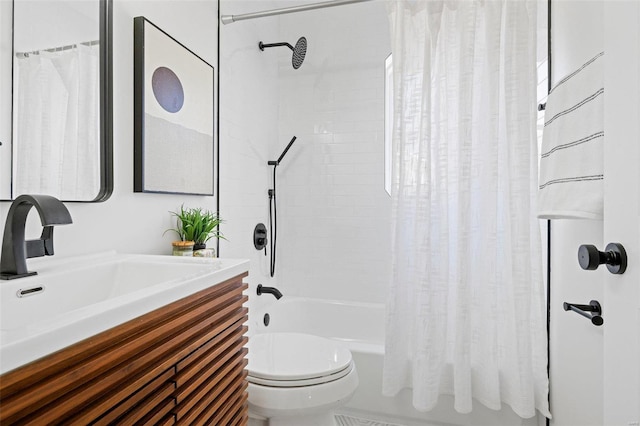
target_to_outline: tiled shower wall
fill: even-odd
[[[294,45],[300,36],[306,36],[308,43],[306,59],[300,69],[294,70],[291,65],[290,52],[286,49],[272,49],[271,55],[278,56],[279,72],[279,137],[270,141],[270,156],[275,160],[294,134],[298,138],[279,167],[277,175],[278,219],[277,261],[276,274],[280,289],[286,294],[331,299],[370,302],[384,302],[390,274],[390,198],[384,188],[384,113],[385,59],[390,53],[389,28],[384,1],[369,2],[280,16],[279,41],[286,41]]]
[[[239,22],[221,26],[220,97],[220,214],[225,221],[221,229],[227,240],[221,241],[220,255],[227,258],[245,258],[250,260],[249,293],[254,296],[257,284],[276,285],[269,275],[267,257],[253,247],[253,229],[258,222],[267,223],[268,213],[268,202],[267,193],[270,173],[267,165],[270,141],[277,139],[278,99],[278,58],[274,55],[267,55],[259,50],[258,42],[263,39],[271,39],[278,36],[277,17]],[[239,14],[253,12],[273,7],[272,3],[264,0],[256,1],[222,0],[221,5],[221,14]],[[250,309],[259,308],[262,304],[271,302],[276,299],[250,297]]]

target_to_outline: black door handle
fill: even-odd
[[[599,251],[594,245],[580,245],[578,252],[578,261],[582,269],[587,270],[596,270],[600,264],[606,264],[608,270],[613,274],[622,274],[625,272],[627,265],[627,256],[626,251],[620,243],[609,243],[606,247],[604,252]]]
[[[591,320],[592,324],[596,326],[600,326],[604,323],[602,316],[602,310],[601,306],[597,300],[591,300],[589,305],[585,305],[563,302],[563,309],[567,311],[571,310]],[[593,312],[593,314],[587,313],[589,312]]]

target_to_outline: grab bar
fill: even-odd
[[[604,321],[601,315],[602,311],[601,306],[597,300],[591,300],[589,305],[575,304],[564,302],[563,305],[564,310],[567,311],[571,310],[591,320],[592,324],[596,326],[601,326]],[[593,312],[595,314],[590,314],[589,312]]]

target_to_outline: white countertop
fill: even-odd
[[[112,251],[93,255],[70,258],[42,258],[29,260],[29,270],[36,270],[39,275],[0,282],[0,374],[4,373],[149,312],[248,271],[250,261],[241,259],[229,259],[123,254]],[[45,288],[26,297],[16,296],[22,289]]]

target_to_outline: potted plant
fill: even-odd
[[[219,225],[222,221],[217,214],[201,208],[185,208],[182,205],[178,212],[171,212],[176,218],[176,228],[172,228],[166,231],[173,231],[177,233],[181,241],[193,241],[193,250],[197,250],[206,248],[206,243],[212,238],[225,238],[218,229]]]

